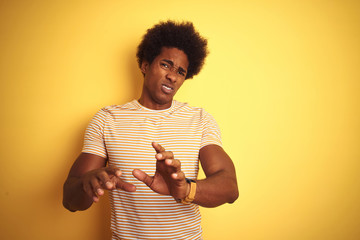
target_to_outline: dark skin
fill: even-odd
[[[93,154],[85,153],[81,153],[73,165],[64,186],[63,203],[66,208],[71,211],[84,210],[90,207],[94,202],[98,202],[105,190],[110,190],[119,189],[130,192],[136,191],[136,187],[132,184],[126,182],[121,179],[121,172],[119,168],[107,166],[107,159]],[[173,97],[184,82],[187,68],[189,64],[185,53],[177,48],[163,48],[161,53],[156,57],[152,63],[144,61],[140,69],[144,74],[144,80],[143,91],[139,101],[145,107],[156,110],[170,108]],[[223,148],[217,145],[208,145],[200,149],[199,154],[199,159],[205,174],[206,178],[202,180],[197,180],[197,186],[194,203],[204,207],[215,207],[227,203],[232,203],[238,198],[238,190],[235,169],[232,161]],[[134,169],[133,172],[134,177],[143,182],[151,189],[155,192],[165,195],[169,195],[177,199],[183,199],[190,193],[190,186],[186,181],[184,172],[181,171],[181,161],[175,158],[173,152],[167,150],[158,143],[153,142],[152,145],[154,149],[156,164],[156,170],[154,176],[150,176],[139,169]]]

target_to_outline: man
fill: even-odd
[[[234,166],[232,161],[222,148],[219,128],[213,118],[201,108],[195,108],[172,99],[185,80],[199,73],[207,53],[207,40],[201,37],[190,22],[180,23],[169,21],[157,24],[148,30],[138,48],[137,55],[139,66],[144,76],[143,90],[140,99],[121,105],[108,106],[100,110],[94,117],[86,130],[83,151],[75,162],[64,185],[63,205],[70,211],[84,210],[88,208],[102,196],[105,190],[109,190],[112,209],[111,224],[113,239],[201,239],[200,215],[198,206],[215,207],[225,203],[232,203],[238,198],[238,190]],[[206,176],[205,180],[197,180],[199,159]]]

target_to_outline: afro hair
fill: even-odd
[[[186,79],[188,79],[199,73],[204,63],[204,61],[208,53],[207,44],[207,40],[198,33],[191,22],[179,22],[179,23],[169,20],[155,25],[147,31],[138,47],[136,55],[139,66],[140,68],[143,61],[147,61],[151,64],[154,59],[160,54],[163,47],[173,47],[183,51],[188,56],[189,65],[187,72]]]

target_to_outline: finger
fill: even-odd
[[[176,172],[181,171],[181,162],[177,159],[166,159],[165,162],[166,165],[172,168],[173,171]]]
[[[95,196],[102,196],[104,193],[103,189],[102,189],[100,184],[97,178],[92,178],[90,181],[91,188]]]
[[[114,188],[114,184],[112,183],[110,178],[108,174],[106,174],[108,173],[104,171],[97,173],[97,178],[103,183],[102,185],[105,189],[110,190]]]
[[[172,173],[171,176],[173,179],[180,182],[185,180],[185,175],[181,170],[180,172]]]
[[[94,194],[94,192],[89,182],[83,182],[83,189],[86,194],[90,197],[92,198],[97,195]]]
[[[162,151],[164,152],[157,153],[155,156],[157,160],[173,159],[174,157],[174,156],[173,152],[169,151]]]
[[[113,166],[109,166],[105,168],[105,171],[109,174],[114,175],[118,177],[120,177],[122,174],[121,170],[118,168]]]
[[[97,195],[96,190],[95,192],[92,186],[91,182],[85,181],[83,184],[83,189],[88,196],[92,198],[94,202],[98,202],[99,201],[99,197]]]
[[[173,197],[182,199],[183,198],[188,195],[189,192],[188,191],[189,185],[186,180],[185,178],[185,174],[181,171],[176,173],[171,174],[171,177],[173,181],[173,188],[178,189],[177,191],[173,192]]]
[[[149,187],[152,185],[153,181],[153,177],[151,177],[147,174],[146,173],[139,169],[134,169],[133,172],[133,176],[144,183]]]
[[[135,192],[136,190],[136,189],[135,185],[131,184],[120,179],[118,179],[118,181],[116,183],[116,187],[117,189],[121,189],[128,192]]]
[[[152,142],[152,145],[156,152],[159,153],[165,151],[165,148],[163,147],[159,144],[155,142]]]

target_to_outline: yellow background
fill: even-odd
[[[62,206],[62,185],[72,163],[81,150],[83,133],[88,122],[99,108],[112,104],[120,104],[139,97],[142,78],[135,59],[136,47],[146,29],[161,20],[172,19],[193,21],[198,30],[209,39],[210,54],[200,75],[186,82],[175,99],[189,103],[194,106],[202,106],[216,118],[222,130],[224,147],[236,165],[240,196],[236,203],[213,209],[202,209],[204,234],[205,239],[284,240],[352,240],[360,239],[360,8],[359,1],[330,0],[326,1],[231,1],[227,0],[217,1],[48,1],[0,0],[0,100],[1,106],[0,239],[88,239],[109,239],[108,203],[105,199],[85,212],[69,213]]]

